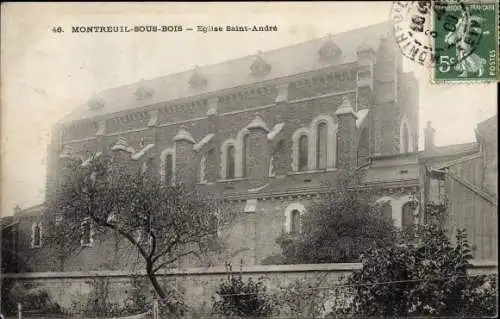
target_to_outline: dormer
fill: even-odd
[[[102,99],[98,98],[92,98],[88,103],[88,105],[89,109],[94,110],[96,110],[102,108],[104,105],[104,101]]]
[[[189,84],[191,88],[198,89],[202,88],[206,86],[208,81],[207,80],[203,75],[201,75],[197,66],[195,66],[191,77],[189,81]]]
[[[267,61],[266,62],[262,56],[262,52],[258,50],[258,53],[250,67],[251,74],[255,76],[264,76],[268,74],[271,70],[271,66]]]
[[[332,39],[331,35],[329,35],[327,40],[321,47],[318,52],[319,56],[321,60],[330,60],[335,58],[339,56],[342,52],[340,48]]]
[[[140,87],[138,88],[137,88],[134,94],[136,96],[137,100],[140,100],[145,99],[152,96],[154,92],[151,88],[144,87]]]

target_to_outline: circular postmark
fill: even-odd
[[[442,54],[451,50],[456,52],[454,57],[445,61],[450,67],[459,64],[476,49],[479,44],[482,35],[480,23],[470,15],[470,11],[467,4],[462,0],[442,0],[440,1],[395,1],[392,6],[390,18],[392,22],[394,38],[402,54],[407,58],[426,67],[434,67],[437,61],[440,62]]]

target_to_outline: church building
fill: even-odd
[[[48,152],[47,197],[51,197],[59,179],[63,177],[66,161],[77,158],[84,163],[97,154],[106,154],[136,169],[150,169],[158,175],[163,183],[174,183],[178,180],[190,181],[203,191],[228,200],[239,213],[237,222],[225,236],[228,247],[227,256],[248,265],[258,265],[266,258],[281,251],[275,240],[282,234],[300,232],[300,217],[308,212],[309,205],[328,191],[327,184],[337,179],[343,169],[364,169],[364,187],[378,189],[378,201],[387,203],[384,213],[389,215],[398,227],[418,222],[420,207],[414,208],[422,194],[418,151],[418,83],[413,75],[402,71],[403,57],[393,39],[389,23],[382,23],[266,52],[260,52],[236,59],[103,91],[90,98],[87,103],[78,107],[54,127]],[[134,254],[122,253],[115,239],[95,240],[90,224],[81,242],[82,252],[66,264],[65,271],[129,268],[138,258]],[[43,252],[43,220],[47,218],[62,218],[40,208],[43,213],[20,213],[20,233],[27,239],[18,241],[20,251],[26,256],[35,256],[32,263],[34,271],[52,271],[54,266]],[[179,263],[179,267],[198,266],[197,260],[185,260]]]

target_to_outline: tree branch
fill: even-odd
[[[153,273],[155,273],[160,269],[163,267],[176,261],[180,258],[191,254],[197,255],[195,250],[191,250],[184,253],[182,253],[173,258],[170,259],[162,263],[153,269]]]

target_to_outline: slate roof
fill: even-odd
[[[469,143],[455,144],[444,146],[436,146],[430,150],[425,150],[420,153],[422,158],[439,157],[447,157],[452,156],[465,155],[473,153],[479,151],[479,143],[475,142],[471,142]]]
[[[29,216],[34,216],[36,217],[41,215],[45,209],[46,208],[44,203],[43,203],[21,210],[21,211],[14,214],[14,217]]]
[[[254,54],[212,65],[196,68],[197,74],[207,80],[206,84],[202,86],[190,86],[189,82],[194,73],[194,69],[150,80],[142,81],[128,85],[102,91],[64,118],[61,122],[68,122],[147,106],[162,102],[183,99],[203,94],[264,81],[317,70],[327,67],[354,62],[358,59],[356,50],[360,47],[370,47],[377,51],[381,38],[390,38],[390,24],[386,22],[341,33],[331,36],[331,40],[340,47],[342,53],[338,56],[331,60],[323,60],[319,58],[319,50],[330,37],[327,36],[294,45],[265,52],[261,52],[259,56],[271,66],[270,72],[262,76],[251,75],[250,67],[258,55]],[[93,101],[93,108],[89,108],[89,101]],[[149,94],[136,94],[144,91]]]

